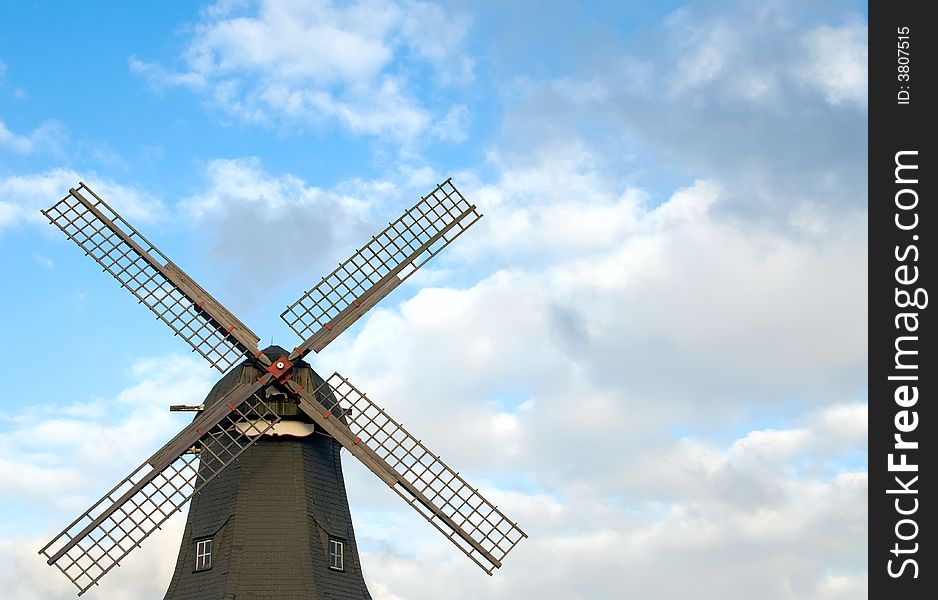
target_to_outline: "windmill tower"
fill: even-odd
[[[361,571],[341,467],[340,445],[333,437],[316,433],[315,424],[286,397],[271,390],[264,401],[282,420],[243,453],[222,473],[210,482],[192,499],[176,565],[165,600],[200,598],[248,598],[252,597],[370,599]],[[207,410],[238,384],[255,382],[260,372],[247,361],[234,368],[218,382],[201,406]],[[294,365],[293,381],[313,390],[323,382],[304,360]],[[272,361],[289,353],[276,345],[265,349],[264,354]]]
[[[416,438],[338,372],[324,380],[303,360],[311,351],[317,353],[482,216],[447,179],[281,313],[281,317],[303,341],[291,351],[275,346],[258,350],[259,337],[175,265],[82,182],[43,214],[223,375],[201,405],[171,408],[196,412],[194,420],[39,551],[84,593],[192,498],[177,565],[165,599],[243,600],[248,598],[367,599],[341,470],[340,449],[345,448],[488,574],[500,567],[505,556],[527,534]]]

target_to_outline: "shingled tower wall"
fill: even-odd
[[[266,436],[251,447],[192,499],[175,570],[164,600],[246,600],[250,599],[303,600],[371,600],[362,575],[341,466],[340,445],[333,439],[318,432],[306,437]],[[238,366],[216,384],[204,403],[209,406],[240,382],[255,381],[258,373],[251,366]],[[209,569],[196,570],[196,542],[211,539],[212,561]],[[299,363],[294,374],[303,386],[320,384],[323,380],[305,363]],[[344,543],[344,570],[330,568],[330,538]],[[276,346],[263,351],[273,359],[287,353]]]

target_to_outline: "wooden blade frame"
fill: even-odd
[[[137,298],[217,369],[223,373],[245,356],[254,356],[257,351],[258,337],[171,261],[84,184],[80,183],[78,189],[70,189],[67,196],[42,213]]]
[[[285,383],[297,397],[301,409],[387,484],[465,554],[490,575],[519,541],[527,536],[518,526],[402,426],[339,374],[335,373],[315,391],[306,391],[290,380]]]
[[[305,341],[297,350],[320,351],[379,301],[476,222],[482,216],[447,179],[359,250],[283,312],[280,317]]]
[[[281,419],[256,393],[266,385],[259,380],[256,384],[241,384],[199,416],[177,436],[87,510],[40,550],[50,565],[54,564],[79,588],[79,596],[94,585],[187,501]]]

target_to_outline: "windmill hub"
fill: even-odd
[[[288,374],[293,366],[293,362],[290,361],[287,356],[281,355],[279,358],[272,362],[268,368],[267,366],[267,371],[273,375],[276,380],[283,380]],[[263,354],[267,354],[266,350]],[[275,347],[271,346],[269,349]]]

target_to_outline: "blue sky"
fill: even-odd
[[[616,8],[607,3],[326,2],[90,5],[3,5],[0,50],[0,326],[7,340],[0,357],[16,369],[0,396],[0,583],[11,598],[68,598],[72,592],[34,555],[38,546],[181,427],[185,418],[165,412],[169,403],[197,403],[217,376],[38,214],[83,179],[263,338],[290,346],[295,336],[277,317],[284,307],[421,195],[449,176],[487,217],[317,358],[318,371],[340,370],[494,498],[532,534],[493,579],[483,578],[350,458],[345,467],[368,584],[377,600],[436,598],[456,580],[469,597],[614,597],[624,584],[644,598],[683,598],[682,581],[713,598],[853,598],[866,592],[866,3],[789,1],[759,3],[634,2]],[[182,527],[178,518],[89,597],[162,598]],[[571,554],[587,561],[588,587]]]

